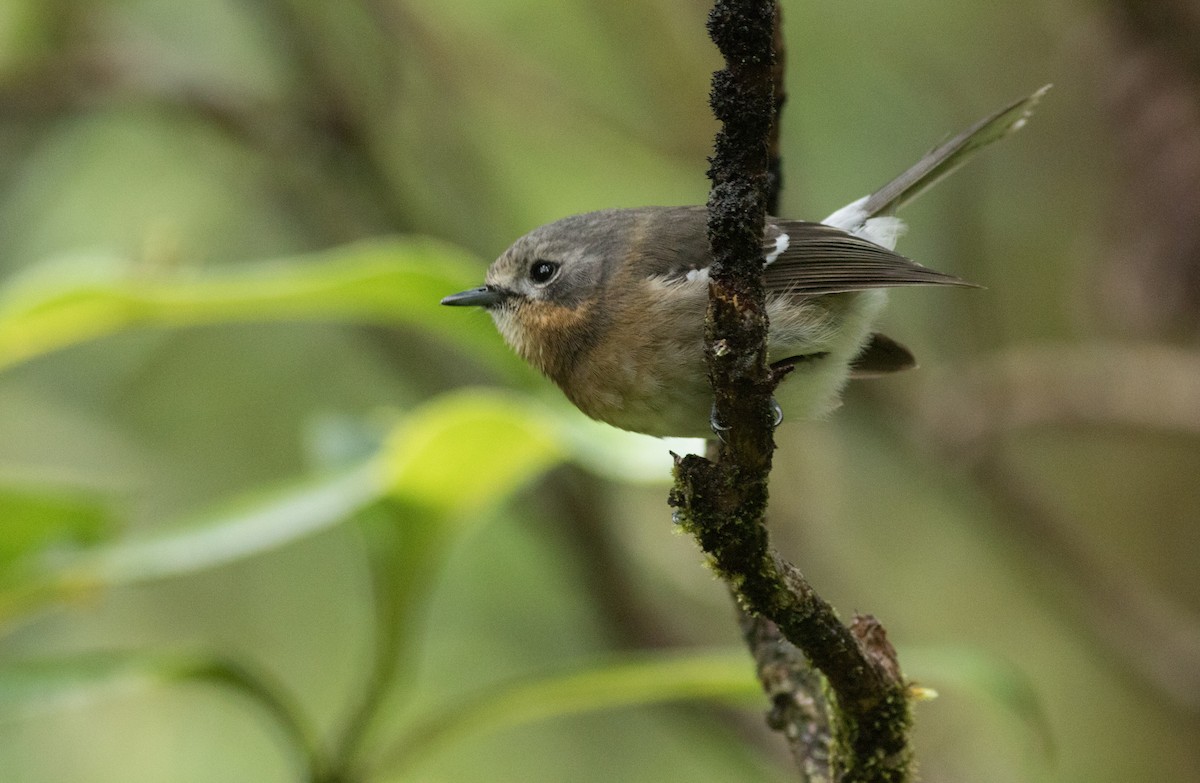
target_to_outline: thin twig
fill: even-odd
[[[829,720],[829,706],[821,679],[800,650],[785,638],[773,622],[740,608],[739,621],[744,639],[754,658],[759,680],[771,706],[767,714],[767,726],[783,735],[804,783],[824,783],[830,780],[830,748],[832,732]]]

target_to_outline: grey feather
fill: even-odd
[[[912,167],[870,195],[861,207],[867,217],[892,213],[917,197],[969,160],[979,150],[1023,127],[1038,102],[1052,86],[1047,84],[1029,96],[1019,100],[986,117],[934,148]]]
[[[764,271],[764,283],[769,293],[809,296],[897,286],[930,285],[976,286],[957,277],[925,267],[899,254],[868,241],[824,224],[795,221],[774,221],[770,227],[788,235],[788,246]],[[774,231],[768,231],[772,238],[764,243],[765,254],[775,247]]]

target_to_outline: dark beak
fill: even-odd
[[[487,308],[498,304],[508,297],[507,291],[487,285],[454,294],[441,299],[441,305],[456,306],[478,306]]]

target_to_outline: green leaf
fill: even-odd
[[[208,664],[206,660],[181,656],[96,653],[57,658],[7,662],[0,666],[0,713],[11,715],[59,708],[93,698],[101,698],[113,693],[179,679]]]
[[[505,372],[529,375],[517,359],[503,346],[488,318],[449,311],[438,303],[446,295],[478,284],[480,264],[459,249],[430,239],[408,238],[356,244],[313,255],[199,270],[148,270],[110,259],[78,259],[46,263],[27,270],[0,292],[0,369],[61,348],[138,327],[168,328],[230,322],[272,322],[294,320],[343,320],[415,327],[451,340],[490,366]]]
[[[42,567],[22,575],[27,578],[0,593],[0,620],[54,600],[62,600],[99,589],[185,575],[259,555],[343,522],[384,494],[377,465],[372,461],[340,473],[318,477],[281,490],[244,497],[188,521],[169,524],[151,534],[107,544],[41,563]]]
[[[356,755],[373,729],[381,703],[402,683],[403,667],[413,643],[413,610],[424,605],[450,542],[465,530],[464,521],[482,518],[484,513],[567,455],[566,441],[550,415],[527,399],[478,388],[444,395],[417,411],[390,436],[379,459],[391,497],[398,502],[378,508],[382,512],[365,519],[363,529],[372,545],[369,549],[378,627],[373,665],[368,674],[370,685],[346,726],[335,757],[344,761]]]
[[[434,545],[423,536],[446,521],[477,513],[495,504],[568,454],[562,440],[530,401],[491,390],[473,390],[444,395],[414,410],[400,422],[379,455],[342,472],[321,476],[278,490],[241,497],[188,521],[167,524],[152,534],[104,545],[65,559],[20,590],[0,593],[0,617],[37,603],[103,587],[132,584],[186,575],[257,556],[345,522],[380,500],[390,496],[404,501],[409,512],[402,516],[403,524],[426,533],[402,538],[408,546],[422,548]]]
[[[398,777],[428,755],[483,733],[499,731],[529,722],[610,709],[688,700],[713,699],[741,702],[762,698],[752,663],[744,651],[692,653],[665,654],[638,660],[603,664],[593,668],[525,682],[505,684],[418,721],[384,757],[379,767],[391,777]]]
[[[113,519],[109,507],[98,494],[71,487],[24,484],[12,484],[0,487],[0,518],[3,522],[3,533],[0,537],[0,581],[11,574],[11,569],[37,554],[52,550],[70,550],[93,545],[103,539],[113,528]]]
[[[385,448],[384,469],[392,494],[408,502],[452,516],[471,515],[502,500],[521,486],[567,456],[566,444],[545,410],[528,399],[484,389],[467,389],[442,396],[424,407],[393,434]]]
[[[69,588],[131,584],[202,571],[255,556],[329,528],[348,519],[381,496],[383,486],[374,463],[366,463],[344,472],[314,479],[281,491],[239,499],[228,507],[212,511],[191,522],[169,526],[154,534],[118,543],[87,553],[58,575],[58,582]]]
[[[194,681],[228,688],[257,704],[272,718],[293,750],[303,757],[311,769],[322,769],[325,763],[315,733],[279,687],[262,673],[255,672],[236,662],[214,656],[129,652],[83,654],[56,658],[10,662],[0,665],[0,717],[18,718],[33,713],[58,709],[158,685]]]
[[[255,556],[350,519],[387,497],[399,500],[377,522],[393,523],[395,551],[378,560],[389,567],[377,577],[390,588],[379,597],[381,655],[367,696],[353,720],[354,738],[369,724],[395,676],[398,654],[409,626],[409,609],[422,603],[444,547],[463,526],[455,523],[501,501],[568,454],[562,438],[537,407],[519,397],[481,389],[445,395],[411,412],[400,422],[377,455],[349,470],[267,495],[241,499],[232,506],[212,511],[192,522],[137,539],[116,543],[79,555],[68,565],[48,575],[36,598],[48,600],[82,590],[181,576]],[[311,758],[315,758],[308,732],[296,728],[296,718],[274,695],[227,666],[166,659],[147,665],[120,658],[21,670],[0,673],[0,710],[7,690],[9,702],[71,691],[81,681],[123,682],[127,676],[198,677],[230,681],[267,705],[294,736],[303,736]]]

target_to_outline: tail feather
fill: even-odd
[[[872,219],[882,215],[889,215],[917,197],[965,163],[984,147],[1022,128],[1026,123],[1037,103],[1050,88],[1049,83],[1032,94],[980,120],[965,130],[934,148],[911,167],[875,192],[836,211],[822,222],[875,241],[869,226]]]
[[[933,149],[914,165],[890,182],[870,195],[861,207],[868,217],[891,213],[913,200],[966,162],[984,147],[1017,131],[1025,125],[1037,103],[1050,88],[1049,83],[1027,97],[1019,100],[983,119]]]

